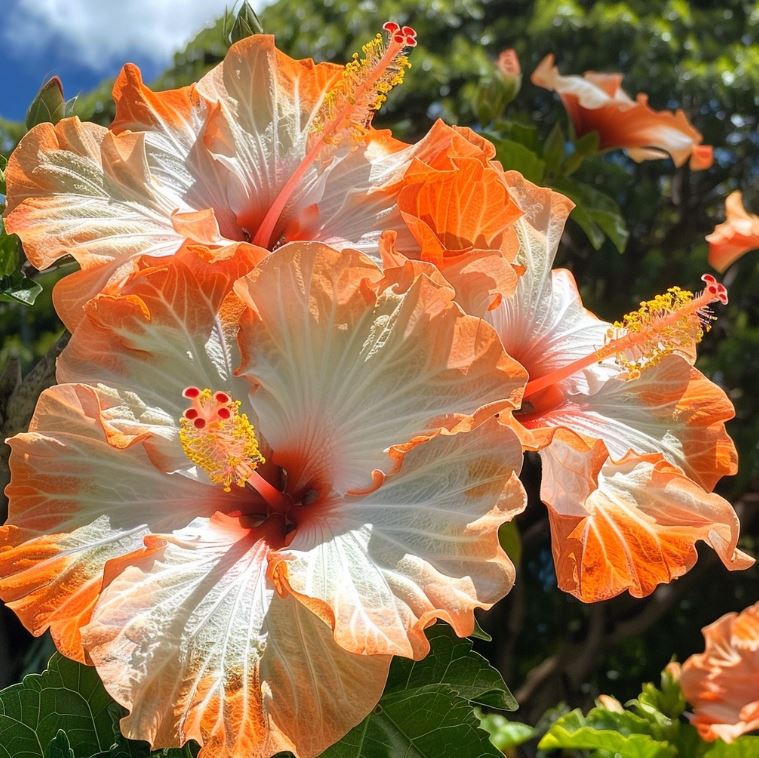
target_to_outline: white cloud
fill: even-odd
[[[2,35],[7,45],[28,55],[41,54],[52,47],[62,51],[66,56],[98,73],[105,73],[118,64],[133,59],[162,66],[169,62],[173,53],[181,48],[202,28],[209,25],[224,12],[225,8],[234,5],[234,0],[15,0],[5,12]]]

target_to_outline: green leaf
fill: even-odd
[[[491,666],[485,658],[473,650],[470,639],[457,637],[448,625],[440,623],[429,628],[426,633],[431,645],[431,653],[419,662],[396,657],[391,668],[385,693],[406,691],[410,688],[416,689],[432,685],[445,685],[454,689],[456,694],[468,701],[504,710],[517,710],[518,704],[506,686],[499,672]]]
[[[46,122],[57,123],[66,115],[66,102],[63,95],[63,87],[59,77],[53,76],[41,87],[27,111],[25,122],[27,129],[31,129],[36,125]]]
[[[756,758],[759,754],[759,737],[755,736],[742,736],[733,742],[728,744],[720,740],[716,741],[704,754],[704,758]]]
[[[21,683],[13,685],[0,692],[0,758],[46,758],[50,750],[57,750],[56,757],[65,756],[64,744],[58,736],[60,730],[64,730],[69,747],[77,758],[108,750],[114,742],[113,726],[109,710],[113,702],[103,687],[94,669],[65,658],[56,653],[50,660],[46,672],[26,676]],[[41,745],[54,745],[43,755]]]
[[[14,273],[20,268],[21,256],[19,244],[19,238],[13,234],[9,235],[5,231],[2,219],[0,217],[0,277],[4,277],[9,276]]]
[[[497,156],[506,170],[516,170],[529,180],[537,184],[541,184],[545,175],[546,167],[545,161],[534,152],[520,143],[509,139],[501,139],[496,142]]]
[[[574,144],[575,152],[580,155],[587,156],[594,154],[598,151],[599,143],[599,135],[597,131],[592,131],[575,140]]]
[[[521,537],[518,528],[513,521],[504,523],[499,529],[498,533],[500,546],[505,551],[512,562],[516,565],[520,563],[522,551]]]
[[[594,248],[599,249],[606,238],[610,239],[619,252],[623,252],[629,237],[629,233],[620,209],[614,200],[604,193],[585,183],[564,178],[555,182],[555,189],[565,194],[576,203],[576,207],[572,212],[571,217],[583,230]]]
[[[629,712],[618,713],[601,708],[593,708],[585,717],[578,708],[567,714],[554,723],[538,744],[539,750],[570,749],[603,750],[622,755],[626,758],[673,758],[677,755],[676,748],[663,740],[657,739],[651,734],[651,725],[644,719]]]
[[[487,714],[481,717],[481,727],[487,731],[490,735],[491,742],[501,751],[518,746],[531,739],[537,734],[535,728],[523,723],[510,721],[500,714]]]
[[[47,669],[42,674],[29,674],[19,683],[0,691],[0,758],[150,758],[194,758],[198,750],[194,743],[183,748],[161,750],[151,753],[147,742],[129,741],[119,732],[119,720],[126,712],[107,693],[94,668],[75,662],[55,653],[50,659]]]
[[[28,306],[33,305],[37,297],[42,291],[41,285],[17,271],[13,274],[9,276],[0,277],[0,301],[9,302],[18,302]]]
[[[479,728],[479,721],[471,703],[476,702],[496,707],[514,709],[517,705],[497,671],[491,667],[483,657],[473,651],[469,639],[458,639],[449,627],[438,623],[426,631],[432,650],[425,659],[416,662],[401,658],[394,659],[384,694],[374,712],[336,744],[323,753],[323,758],[384,758],[389,755],[402,755],[420,758],[495,758],[503,755],[493,747],[486,732]]]
[[[71,746],[66,733],[62,730],[58,730],[57,734],[49,744],[45,753],[46,758],[77,758]]]
[[[475,617],[475,625],[474,630],[470,636],[470,638],[481,640],[487,642],[491,642],[493,637],[482,629],[477,619]]]
[[[554,170],[562,163],[565,152],[564,136],[560,124],[557,122],[552,129],[544,145],[543,152],[543,158],[548,168]]]
[[[227,38],[230,45],[251,35],[263,33],[263,28],[259,18],[247,0],[242,0],[239,10],[235,16],[228,34]]]

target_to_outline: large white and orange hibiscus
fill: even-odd
[[[625,591],[640,597],[686,572],[696,560],[695,542],[702,539],[711,545],[729,569],[745,568],[754,561],[736,548],[740,523],[731,505],[711,490],[722,476],[735,473],[737,460],[734,446],[723,425],[734,413],[726,394],[694,368],[695,345],[709,322],[708,303],[728,300],[724,288],[707,275],[705,291],[697,297],[676,288],[642,306],[616,326],[602,321],[584,308],[571,272],[552,268],[565,220],[573,205],[559,193],[532,185],[515,172],[506,172],[508,190],[526,214],[514,225],[521,244],[517,262],[526,268],[514,294],[485,316],[495,327],[507,352],[524,366],[530,376],[521,407],[515,416],[525,449],[540,451],[543,468],[541,496],[548,508],[559,586],[586,601],[603,600]]]
[[[71,329],[80,321],[82,305],[100,291],[115,293],[138,266],[140,256],[171,256],[187,243],[205,246],[215,259],[224,259],[252,246],[266,252],[292,240],[322,241],[338,249],[351,248],[377,258],[380,233],[395,229],[399,250],[412,258],[420,257],[430,238],[438,238],[437,249],[423,252],[447,264],[454,278],[462,267],[485,270],[477,287],[485,307],[513,289],[517,278],[511,264],[517,250],[505,244],[505,230],[519,212],[490,168],[495,148],[472,132],[438,123],[417,145],[408,145],[370,126],[372,117],[409,66],[405,51],[416,43],[414,30],[387,23],[387,41],[377,34],[347,66],[292,59],[275,48],[273,36],[255,34],[231,47],[223,62],[190,87],[155,93],[144,85],[138,68],[127,64],[113,87],[117,115],[109,129],[73,118],[37,126],[23,138],[8,164],[6,228],[21,238],[29,260],[39,269],[71,254],[82,268],[56,285],[55,304],[60,317]],[[440,209],[482,220],[481,230],[442,219],[441,231],[427,228],[430,191],[439,198]],[[467,198],[460,191],[474,181],[483,189]]]
[[[309,757],[325,749],[368,713],[380,697],[391,655],[423,657],[429,648],[423,629],[442,618],[461,635],[472,633],[475,607],[487,608],[510,590],[515,570],[498,543],[497,528],[525,506],[518,477],[522,454],[518,437],[493,416],[517,408],[526,373],[505,353],[493,328],[454,305],[452,288],[400,270],[386,274],[361,254],[313,243],[289,243],[260,261],[254,247],[215,263],[191,246],[164,260],[145,258],[118,295],[102,294],[90,301],[57,369],[60,384],[42,394],[29,432],[11,440],[10,518],[0,532],[0,595],[35,635],[49,628],[62,653],[94,664],[112,696],[130,710],[121,725],[126,736],[166,747],[197,739],[208,756],[267,756],[284,749]]]

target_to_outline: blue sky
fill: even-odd
[[[225,6],[232,5],[235,0],[2,0],[2,24],[0,28],[0,116],[16,120],[23,118],[28,105],[43,82],[53,74],[61,76],[67,98],[90,89],[104,78],[116,74],[124,62],[131,61],[141,66],[146,82],[155,76],[171,61],[171,56],[200,30],[224,12]]]

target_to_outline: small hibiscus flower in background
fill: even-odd
[[[591,132],[598,132],[600,149],[622,148],[635,161],[659,159],[668,155],[678,167],[689,161],[692,170],[708,169],[713,163],[712,146],[702,145],[702,135],[690,124],[682,109],[675,112],[653,110],[648,104],[647,95],[640,93],[633,101],[622,88],[623,75],[588,72],[581,76],[562,76],[555,65],[553,55],[549,54],[540,63],[530,78],[535,85],[557,92],[560,96],[577,135],[582,136]]]
[[[725,208],[726,220],[717,226],[705,239],[709,244],[709,264],[719,272],[723,272],[746,253],[759,248],[759,216],[749,213],[744,207],[741,192],[735,191],[728,196],[725,202]]]
[[[627,591],[638,597],[686,572],[696,560],[695,541],[706,540],[730,569],[746,568],[754,561],[736,548],[739,524],[731,504],[711,491],[722,476],[736,473],[735,448],[723,425],[734,413],[726,394],[694,368],[695,346],[709,322],[708,303],[728,300],[723,287],[707,274],[705,291],[697,296],[674,288],[614,325],[601,321],[583,307],[573,276],[567,270],[552,270],[555,253],[572,203],[560,194],[531,184],[515,172],[506,172],[509,191],[526,214],[516,224],[522,243],[517,261],[525,270],[514,294],[485,316],[499,334],[507,353],[524,365],[529,377],[521,407],[513,418],[526,449],[540,451],[543,467],[541,495],[549,510],[554,557],[559,587],[590,603]]]
[[[685,698],[693,707],[692,722],[703,739],[711,741],[721,739],[729,743],[746,733],[759,729],[759,602],[738,613],[728,613],[704,628],[705,650],[688,658],[683,665],[680,682]]]
[[[190,245],[164,261],[144,258],[118,295],[102,294],[91,301],[59,362],[58,385],[43,393],[29,432],[11,440],[10,518],[0,533],[0,595],[35,635],[49,628],[62,653],[94,663],[108,691],[131,712],[121,723],[125,735],[163,748],[196,739],[207,756],[267,756],[284,749],[315,756],[361,720],[379,700],[391,654],[420,658],[430,649],[423,629],[441,617],[463,636],[474,631],[474,607],[488,608],[511,588],[515,570],[498,543],[498,527],[524,508],[525,496],[517,477],[523,453],[517,436],[493,416],[517,408],[525,377],[522,367],[505,354],[496,333],[479,319],[461,313],[449,286],[397,269],[386,274],[361,254],[313,243],[290,243],[258,262],[255,249],[212,263]]]

